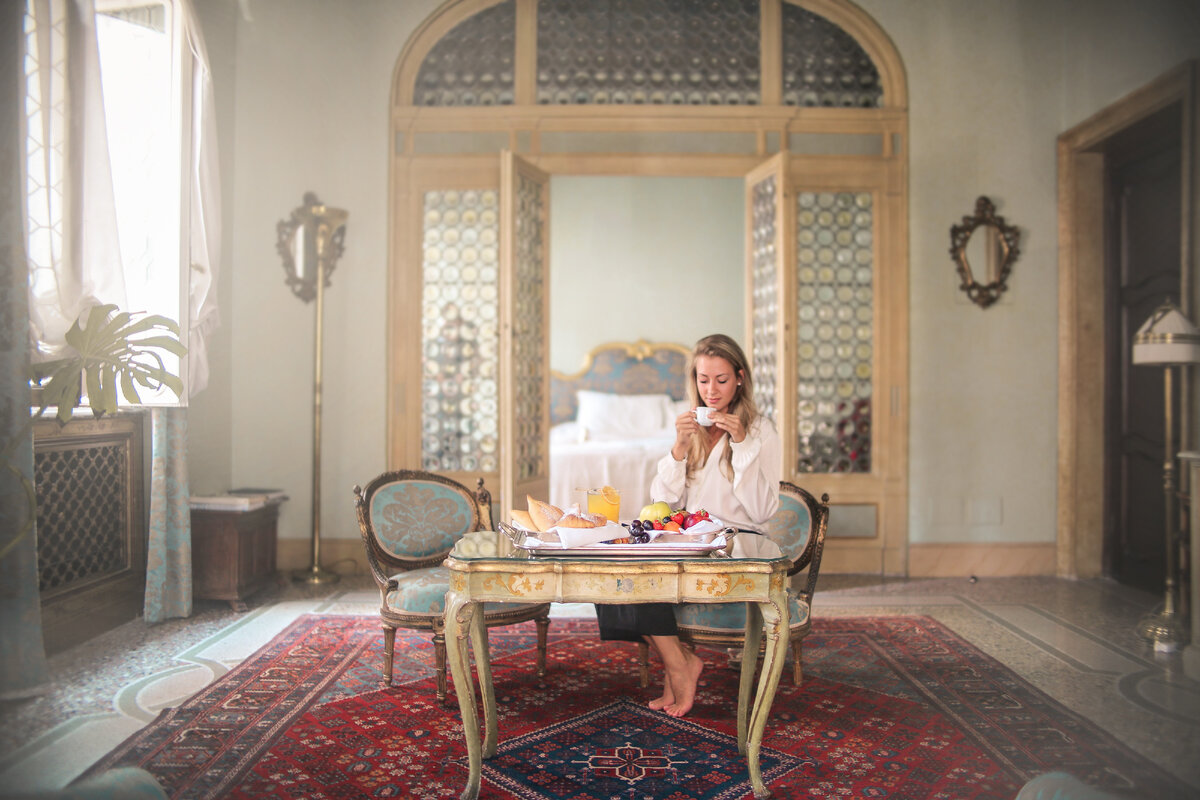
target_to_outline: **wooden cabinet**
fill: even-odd
[[[244,599],[276,579],[276,540],[279,503],[272,503],[250,511],[191,509],[193,584],[193,597],[199,599],[228,600],[235,611],[246,611]]]

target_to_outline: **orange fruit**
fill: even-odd
[[[606,503],[614,506],[620,502],[620,492],[611,486],[605,485],[600,491]]]

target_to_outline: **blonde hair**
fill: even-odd
[[[697,359],[702,356],[723,358],[733,367],[738,383],[727,411],[738,416],[747,435],[759,415],[753,396],[753,383],[749,363],[741,347],[730,337],[723,334],[713,334],[702,338],[695,345],[690,359],[688,394],[693,407],[702,405],[697,388]],[[695,471],[706,463],[711,450],[707,435],[702,431],[693,435],[686,458],[685,479],[690,480]],[[732,448],[727,447],[722,456],[720,468],[723,474],[732,482],[733,478],[732,457]]]

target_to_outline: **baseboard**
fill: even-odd
[[[320,566],[325,569],[343,575],[368,574],[364,545],[361,538],[322,538],[320,542]],[[283,573],[312,567],[312,539],[279,538],[277,542],[277,569]]]
[[[908,574],[912,578],[953,577],[987,577],[1052,576],[1056,574],[1056,545],[1052,543],[953,543],[949,544],[913,544],[909,545]]]

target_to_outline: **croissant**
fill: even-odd
[[[549,504],[535,499],[527,494],[527,502],[530,516],[537,531],[547,531],[554,527],[563,515],[563,510]]]
[[[516,525],[529,531],[536,531],[538,530],[531,516],[528,511],[513,509],[510,511],[511,519]]]
[[[602,527],[607,524],[607,519],[604,515],[594,514],[584,512],[579,514],[571,513],[565,514],[558,520],[557,525],[561,527],[576,528],[595,528]]]

